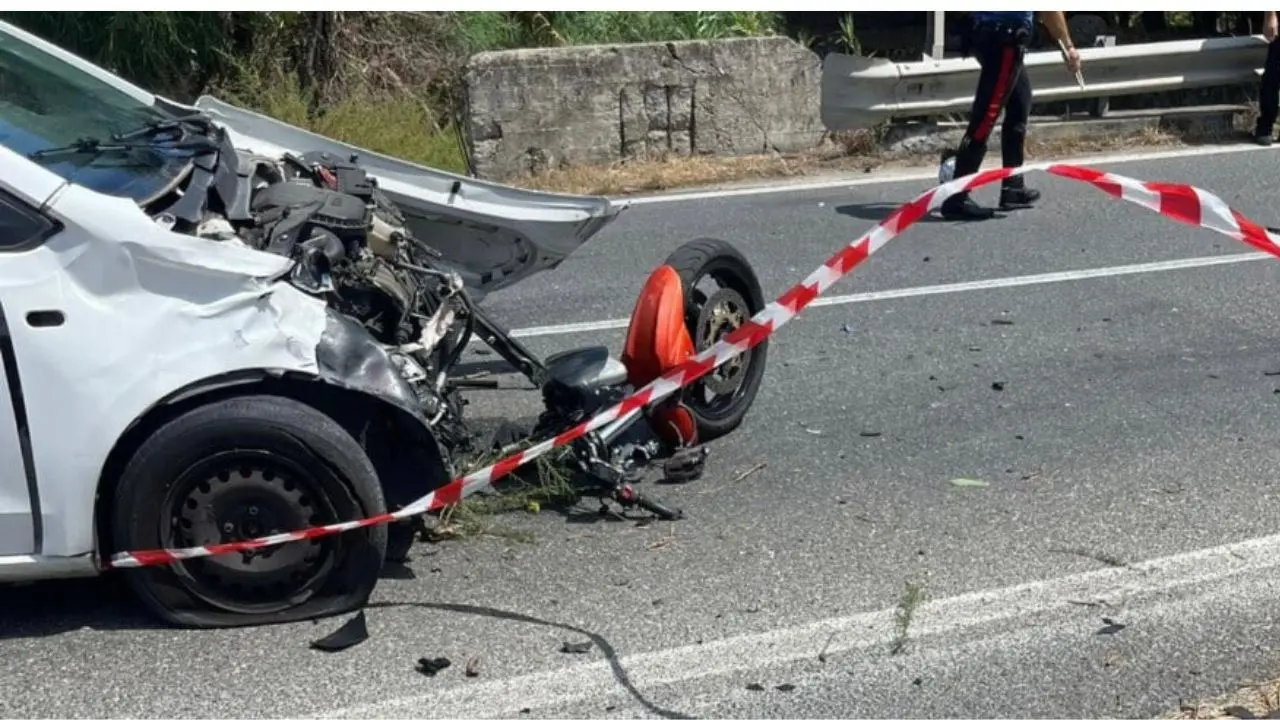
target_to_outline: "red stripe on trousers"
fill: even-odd
[[[999,115],[1003,99],[1007,91],[1014,58],[1014,46],[1006,46],[1003,51],[995,84],[989,100],[986,113],[979,124],[972,138],[977,142],[984,142],[994,126],[996,120]]]

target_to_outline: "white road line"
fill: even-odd
[[[1136,563],[1002,588],[969,593],[927,602],[916,610],[910,635],[916,639],[949,635],[996,623],[1005,624],[1043,614],[1079,612],[1072,602],[1084,598],[1132,608],[1140,601],[1195,587],[1222,587],[1228,579],[1249,573],[1271,578],[1280,564],[1280,534]],[[738,636],[712,642],[626,656],[618,660],[632,686],[643,689],[761,669],[814,658],[824,647],[830,655],[886,646],[893,639],[895,609],[891,608],[756,634]],[[341,709],[322,717],[515,717],[520,708],[550,707],[601,697],[618,690],[618,680],[609,661],[594,661],[575,667],[483,682]]]
[[[937,167],[931,167],[926,170],[913,169],[871,177],[851,177],[804,183],[799,182],[717,189],[701,191],[675,192],[644,196],[611,198],[614,202],[636,206],[650,204],[739,197],[758,195],[847,188],[868,185],[925,180],[937,180]],[[1226,146],[1195,147],[1159,152],[1085,156],[1059,159],[1062,162],[1084,165],[1110,164],[1212,155],[1265,151],[1271,149],[1249,144]]]
[[[823,297],[817,298],[809,307],[827,307],[857,303],[1026,286],[1100,278],[1153,273],[1256,261],[1273,258],[1269,253],[1251,252],[1096,268],[1000,278]],[[625,329],[629,322],[627,318],[616,319],[530,327],[514,330],[511,335],[521,338]]]

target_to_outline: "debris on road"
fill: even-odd
[[[989,483],[985,480],[973,478],[962,478],[954,478],[949,482],[956,487],[988,487]]]
[[[679,449],[669,458],[664,461],[662,482],[669,484],[681,484],[694,481],[702,477],[705,466],[705,462],[710,452],[708,447],[704,446]]]
[[[741,472],[730,481],[713,486],[701,492],[700,494],[708,494],[716,492],[726,487],[734,485],[752,475],[767,467],[767,462],[760,462],[755,465]]]
[[[1122,559],[1113,555],[1104,552],[1085,549],[1052,547],[1048,551],[1056,553],[1074,555],[1085,558],[1094,560],[1113,567],[1128,567],[1129,563]]]
[[[759,683],[752,682],[745,686],[745,689],[752,691],[764,691],[764,686]]]
[[[1006,383],[1003,381],[997,381],[992,383],[992,389],[998,392],[1004,390]]]
[[[895,611],[895,635],[890,648],[890,655],[899,655],[905,652],[908,644],[910,627],[916,611],[926,598],[923,588],[918,585],[908,582],[905,586],[904,592]]]
[[[464,669],[464,673],[466,677],[477,677],[480,673],[480,656],[475,656],[469,659]]]
[[[331,653],[342,651],[360,644],[369,638],[365,614],[362,610],[332,633],[311,643],[313,649]]]
[[[846,334],[852,334],[856,331],[856,327],[850,323],[846,323],[842,325],[842,331]]]
[[[1101,635],[1113,635],[1125,629],[1126,625],[1116,622],[1109,618],[1103,617],[1102,620],[1105,626],[1096,632],[1096,634]]]
[[[823,647],[819,652],[817,658],[820,663],[825,663],[827,659],[827,652],[831,643],[835,637],[835,633],[832,633],[825,642]]]
[[[451,661],[444,657],[439,657],[431,659],[424,657],[418,660],[417,665],[415,669],[420,673],[428,677],[433,677],[439,672],[451,666]]]
[[[999,318],[991,320],[991,325],[996,325],[1009,326],[1014,325],[1014,321],[1008,319],[1002,318]]]
[[[793,691],[797,687],[793,684],[789,683],[784,683],[776,686],[775,689],[782,692],[789,692]]]
[[[589,641],[576,643],[565,641],[562,645],[560,652],[567,654],[586,654],[590,652],[593,646],[593,642]]]

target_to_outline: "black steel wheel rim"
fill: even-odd
[[[161,536],[170,547],[202,546],[255,538],[338,521],[328,490],[341,484],[328,468],[306,467],[281,455],[261,450],[238,449],[214,453],[193,464],[178,477],[167,494],[159,520]],[[190,560],[171,566],[185,589],[203,602],[227,611],[244,614],[272,613],[297,606],[314,595],[338,563],[341,544],[337,537],[292,542],[254,551]]]

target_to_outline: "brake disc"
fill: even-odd
[[[747,303],[741,294],[731,288],[722,288],[706,300],[698,316],[695,337],[695,345],[701,351],[743,325],[747,319]],[[702,378],[705,387],[717,395],[728,395],[735,391],[742,381],[749,361],[749,353],[742,353],[726,362]]]

